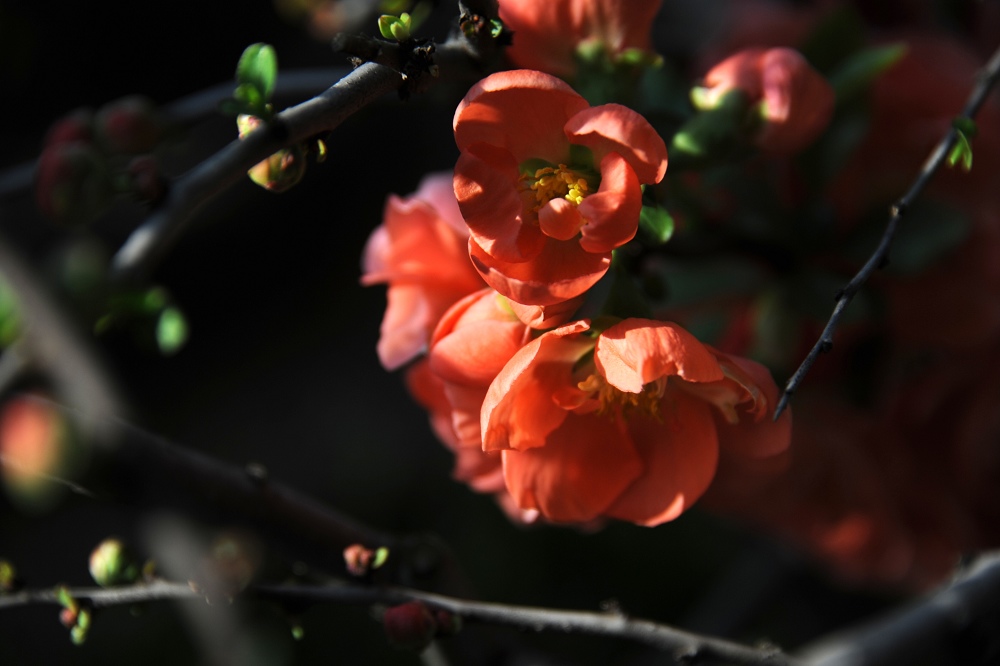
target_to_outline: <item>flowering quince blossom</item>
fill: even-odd
[[[413,359],[425,349],[431,333],[440,318],[449,307],[466,295],[482,288],[483,282],[469,261],[467,251],[468,231],[454,197],[451,173],[436,173],[426,177],[415,194],[404,199],[391,194],[386,204],[383,223],[371,234],[364,252],[362,285],[388,283],[387,307],[382,323],[377,350],[381,363],[386,369],[393,370]]]
[[[518,70],[493,74],[474,85],[459,105],[454,118],[455,139],[461,153],[455,169],[454,189],[461,211],[470,230],[469,251],[476,268],[491,287],[518,304],[550,306],[579,296],[600,279],[609,268],[612,251],[635,237],[641,208],[641,184],[659,183],[667,168],[667,152],[663,140],[646,120],[625,106],[610,104],[593,107],[561,80],[538,71]]]
[[[827,126],[833,113],[835,94],[829,83],[797,51],[787,48],[754,48],[740,51],[713,67],[705,76],[703,88],[696,89],[696,103],[703,108],[710,108],[716,105],[723,95],[733,90],[741,90],[759,111],[761,124],[753,139],[762,149],[777,153],[794,153],[804,148],[817,138]]]
[[[523,510],[534,510],[553,522],[582,522],[610,516],[650,527],[676,518],[705,492],[713,478],[720,454],[749,460],[777,456],[787,448],[791,432],[790,416],[785,414],[775,423],[770,419],[778,392],[767,370],[752,361],[727,356],[703,344],[674,323],[628,318],[595,335],[587,321],[578,321],[540,335],[515,353],[490,385],[480,412],[483,450],[501,451],[505,485],[515,504]]]
[[[574,77],[577,67],[576,56],[580,50],[595,46],[603,49],[612,59],[628,50],[651,51],[650,29],[661,3],[657,0],[637,2],[626,0],[502,0],[499,9],[500,19],[514,32],[513,43],[507,50],[507,56],[519,67],[540,70],[565,78]]]

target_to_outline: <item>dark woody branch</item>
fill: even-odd
[[[820,354],[832,350],[834,333],[847,307],[874,272],[885,265],[888,260],[890,248],[898,227],[908,210],[943,163],[958,140],[958,131],[953,125],[931,152],[910,188],[890,209],[890,218],[882,237],[872,255],[852,279],[837,294],[834,309],[821,335],[787,383],[774,414],[775,421],[787,406],[791,398]],[[1000,75],[1000,49],[998,49],[978,75],[976,83],[958,119],[971,121],[985,101]]]

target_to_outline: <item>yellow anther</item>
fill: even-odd
[[[619,407],[623,416],[628,417],[638,412],[660,419],[660,402],[665,392],[667,381],[665,377],[646,384],[639,393],[625,392],[611,385],[597,373],[592,373],[584,380],[578,383],[577,387],[598,400],[600,404],[597,413],[602,415],[614,413]]]
[[[558,168],[548,167],[537,169],[533,175],[523,174],[520,179],[522,192],[529,190],[534,193],[536,204],[533,209],[536,212],[552,199],[559,197],[563,198],[577,205],[589,194],[590,186],[586,179],[581,177],[564,164],[559,164]]]

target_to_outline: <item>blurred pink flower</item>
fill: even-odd
[[[388,283],[388,305],[382,322],[377,351],[381,362],[386,369],[396,369],[425,351],[431,333],[446,310],[459,299],[483,287],[483,283],[468,257],[468,231],[455,200],[450,172],[427,175],[414,195],[404,198],[391,195],[385,207],[383,223],[370,236],[364,252],[362,285]]]

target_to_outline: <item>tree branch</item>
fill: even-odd
[[[466,620],[541,632],[546,631],[614,637],[639,642],[671,653],[676,663],[721,663],[733,665],[784,665],[791,666],[794,662],[774,647],[755,648],[712,637],[699,635],[647,620],[629,617],[619,613],[585,612],[474,601],[398,587],[369,588],[350,585],[315,587],[257,585],[252,590],[258,598],[288,601],[328,602],[394,605],[411,601],[420,601],[430,607],[447,611]]]
[[[786,385],[780,400],[774,412],[774,419],[777,420],[819,355],[832,349],[834,333],[846,308],[875,271],[886,263],[890,247],[900,222],[907,211],[945,160],[957,141],[958,131],[952,126],[931,152],[910,188],[890,209],[890,218],[879,244],[869,259],[851,280],[838,293],[833,311],[821,335]],[[998,49],[977,76],[977,82],[972,91],[959,118],[972,120],[984,102],[1000,75],[1000,49]]]
[[[733,666],[792,666],[795,662],[773,647],[754,648],[712,637],[699,635],[650,621],[614,613],[587,612],[482,602],[429,593],[405,587],[369,587],[344,583],[324,586],[289,585],[252,585],[243,594],[249,598],[282,603],[331,603],[353,605],[396,605],[411,601],[419,601],[432,608],[444,610],[465,620],[497,626],[507,626],[539,632],[547,631],[611,637],[639,642],[671,654],[675,663],[726,664]],[[204,598],[187,584],[155,581],[122,588],[80,588],[68,590],[70,596],[95,608],[163,600]],[[31,590],[0,596],[0,611],[32,604],[59,604],[58,592],[53,590]]]
[[[174,182],[163,204],[131,235],[113,258],[112,269],[115,278],[124,281],[142,281],[185,229],[193,214],[215,196],[241,180],[252,166],[282,148],[329,132],[351,115],[382,95],[399,87],[403,81],[398,73],[387,67],[369,63],[356,69],[320,95],[279,113],[274,120],[248,135],[244,140],[236,140]]]
[[[906,610],[856,629],[828,638],[800,652],[800,657],[813,666],[892,666],[898,664],[934,663],[939,664],[979,664],[996,663],[1000,656],[1000,638],[996,630],[1000,616],[1000,553],[994,552],[982,556],[951,584],[932,596]]]

